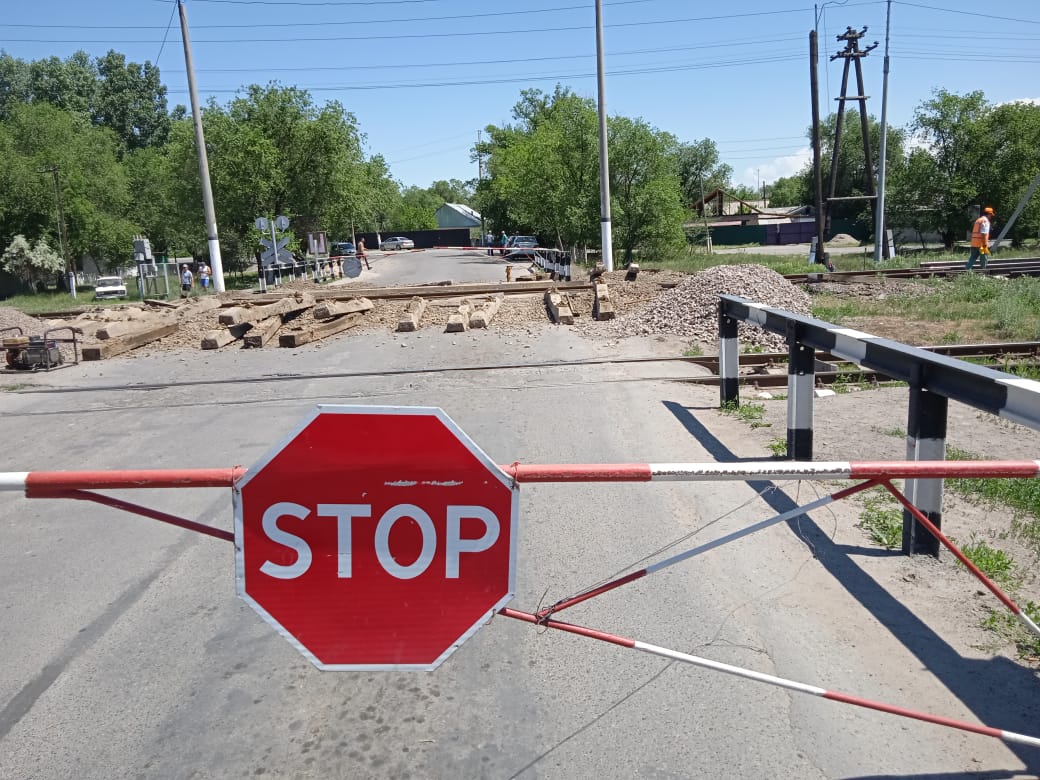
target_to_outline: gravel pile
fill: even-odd
[[[591,327],[583,327],[582,331],[590,335],[620,337],[663,334],[689,338],[694,343],[717,349],[718,337],[718,295],[727,294],[739,296],[768,306],[806,315],[810,314],[810,298],[806,293],[786,280],[783,276],[764,266],[746,264],[717,266],[692,275],[683,276],[674,288],[662,291],[644,304],[610,322],[591,323]],[[783,336],[767,333],[758,327],[741,323],[738,332],[741,343],[778,351],[784,348]],[[611,286],[611,294],[625,289],[625,282]]]

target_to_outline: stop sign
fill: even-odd
[[[518,490],[512,481],[440,409],[408,407],[321,406],[286,439],[246,472],[234,489],[237,594],[320,668],[340,670],[434,669],[513,596]]]

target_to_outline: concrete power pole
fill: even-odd
[[[194,127],[206,225],[208,249],[215,292],[225,292],[225,285],[212,192],[209,174],[208,160],[195,79],[186,11],[183,0],[178,0],[178,4],[189,91]]]
[[[595,1],[596,20],[597,67],[598,89],[599,150],[600,164],[601,235],[603,265],[608,272],[613,270],[611,209],[610,198],[608,154],[607,121],[605,102],[605,89],[603,39],[602,0]]]
[[[888,258],[890,254],[885,228],[886,178],[887,156],[887,107],[890,59],[889,55],[891,0],[888,0],[886,19],[885,50],[883,64],[883,86],[882,97],[878,178],[878,193],[875,226],[875,241],[873,259],[876,264],[883,258]]]

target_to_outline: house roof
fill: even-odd
[[[460,215],[479,224],[481,216],[479,212],[468,206],[463,204],[453,203],[446,203],[440,208],[442,209],[446,208],[455,211]]]

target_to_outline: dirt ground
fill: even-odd
[[[864,499],[853,497],[833,504],[833,514],[819,510],[812,517],[832,532],[835,544],[863,549],[856,561],[877,578],[897,599],[927,623],[950,625],[949,614],[960,616],[953,634],[946,637],[953,647],[985,657],[1001,655],[1040,670],[1040,658],[1019,653],[1011,642],[980,625],[992,610],[1007,613],[997,599],[944,549],[938,561],[928,556],[907,557],[896,551],[878,556],[880,548],[859,525]],[[813,455],[814,461],[905,460],[909,388],[895,387],[852,391],[815,400]],[[1030,601],[1040,604],[1040,580],[1035,546],[1014,532],[1014,511],[946,490],[943,501],[942,531],[959,545],[980,540],[1012,557],[1021,584],[1013,590],[1013,598],[1021,607]],[[1040,433],[955,402],[950,402],[947,444],[985,459],[1037,459],[1040,455]],[[754,393],[744,393],[741,404],[761,404],[764,408],[761,427],[753,427],[731,415],[719,414],[719,425],[733,434],[729,440],[746,442],[747,450],[736,453],[743,457],[767,458],[771,456],[770,444],[786,438],[787,400],[754,398]],[[802,489],[801,504],[848,484],[836,482]]]

